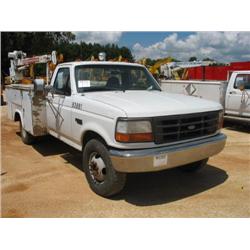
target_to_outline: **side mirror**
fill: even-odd
[[[45,94],[47,97],[48,93],[51,93],[53,98],[54,98],[54,93],[55,91],[52,85],[46,85],[44,89],[45,90]]]
[[[44,80],[42,79],[36,79],[33,81],[34,85],[34,89],[35,95],[42,95],[44,94],[45,84]]]

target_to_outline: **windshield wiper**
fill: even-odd
[[[163,90],[159,89],[146,89],[149,91],[160,91],[161,92]]]
[[[121,89],[109,88],[101,88],[95,87],[93,88],[89,88],[84,90],[83,93],[85,92],[89,92],[102,91],[121,91]]]

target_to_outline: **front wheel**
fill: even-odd
[[[35,139],[35,137],[33,136],[24,129],[22,125],[22,123],[20,120],[20,130],[21,138],[23,142],[24,143],[30,145],[34,143]]]
[[[208,157],[207,159],[203,159],[203,160],[192,163],[185,165],[181,166],[180,168],[182,171],[191,173],[192,172],[196,172],[200,170],[205,167],[208,161]]]
[[[109,153],[105,145],[100,141],[96,139],[93,139],[88,142],[84,148],[83,153],[83,168],[90,187],[96,193],[101,196],[105,197],[109,197],[118,193],[122,190],[125,185],[126,179],[126,174],[124,173],[118,172],[114,169],[110,158]]]

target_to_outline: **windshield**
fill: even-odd
[[[75,78],[77,86],[78,92],[97,91],[102,91],[119,90],[123,91],[128,90],[161,90],[156,81],[152,76],[145,68],[138,66],[111,65],[81,65],[75,67]]]

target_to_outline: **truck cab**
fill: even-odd
[[[225,113],[229,115],[237,116],[242,117],[246,117],[250,118],[250,71],[233,71],[229,80],[226,92],[225,109]]]

